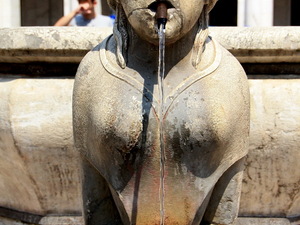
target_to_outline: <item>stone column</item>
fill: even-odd
[[[273,16],[274,0],[238,0],[238,26],[273,26]]]
[[[0,27],[17,27],[21,25],[21,15],[20,4],[20,0],[9,0],[11,1],[4,0],[0,0]]]
[[[76,0],[64,0],[64,15],[66,15],[70,13],[73,9],[75,9],[78,4],[78,1]]]
[[[96,6],[95,7],[96,13],[101,14],[102,14],[101,1],[101,0],[100,1],[98,0]]]
[[[240,28],[241,27],[245,26],[246,22],[246,21],[245,18],[246,20],[245,14],[246,12],[245,8],[246,10],[246,0],[238,0],[238,7],[237,24]]]

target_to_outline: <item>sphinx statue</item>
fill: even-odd
[[[75,146],[81,155],[83,212],[85,224],[92,225],[136,224],[141,225],[167,224],[165,225],[233,224],[238,214],[244,159],[248,151],[249,125],[249,93],[246,75],[238,61],[208,34],[208,14],[218,0],[170,0],[166,1],[144,0],[107,0],[117,16],[112,35],[108,37],[86,55],[80,64],[75,79],[73,101],[73,122]],[[156,15],[157,2],[163,3],[167,9],[165,29],[165,58],[164,99],[160,101],[157,75],[158,71],[158,33]],[[164,104],[161,118],[157,111]],[[163,141],[164,155],[161,155]],[[162,156],[165,160],[162,169]]]

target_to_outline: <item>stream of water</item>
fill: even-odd
[[[160,104],[159,113],[159,122],[160,144],[160,188],[159,192],[160,206],[161,221],[160,222],[161,225],[164,225],[165,216],[164,205],[165,190],[164,186],[165,170],[165,148],[163,123],[164,119],[164,88],[165,66],[165,30],[164,26],[160,26],[158,34],[159,36],[159,51],[158,72],[158,76],[157,78],[158,82],[159,100]]]

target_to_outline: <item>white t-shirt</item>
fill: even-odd
[[[107,16],[101,15],[97,15],[94,19],[88,20],[84,18],[81,14],[78,14],[72,19],[69,25],[72,26],[80,26],[97,27],[112,27],[115,20]]]

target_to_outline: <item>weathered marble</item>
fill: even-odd
[[[233,225],[299,225],[300,221],[300,220],[295,220],[289,221],[288,219],[282,218],[257,218],[245,217],[241,217],[236,220],[236,223]],[[38,224],[41,225],[83,225],[83,218],[79,216],[46,216],[48,217],[43,217]],[[0,217],[0,224],[3,225],[25,225],[29,223],[25,223],[18,221]]]
[[[240,215],[251,216],[260,214],[266,216],[278,215],[284,217],[292,217],[299,216],[300,212],[300,192],[299,188],[300,182],[300,175],[299,171],[300,165],[300,150],[299,152],[300,138],[300,79],[278,80],[250,80],[251,94],[251,121],[250,144],[249,154],[246,163],[246,169],[244,175],[244,179]],[[260,190],[259,192],[254,190]]]
[[[52,27],[35,27],[34,29],[31,27],[23,27],[19,28],[0,28],[0,62],[18,63],[35,62],[66,62],[70,63],[74,62],[78,63],[87,52],[94,46],[105,38],[108,34],[112,32],[112,28],[101,28],[101,29],[86,27],[65,27],[64,29]]]
[[[67,27],[63,28],[53,27],[22,27],[20,28],[0,28],[0,62],[50,62],[79,62],[86,53],[100,42],[106,37],[112,33],[111,28]],[[298,38],[300,35],[300,29],[297,27],[258,27],[254,28],[244,27],[210,27],[209,30],[211,35],[223,46],[228,50],[242,63],[251,63],[260,62],[272,63],[291,62],[295,63],[300,62],[300,45]]]
[[[239,218],[236,223],[235,225],[290,225],[294,223],[289,223],[291,222],[287,219],[281,218]]]
[[[25,223],[18,221],[10,219],[4,217],[0,217],[0,224],[3,225],[24,225]]]
[[[0,88],[1,140],[0,145],[1,155],[0,159],[1,173],[0,199],[1,205],[24,211],[44,213],[51,212],[63,214],[74,211],[80,212],[78,167],[70,158],[73,151],[71,133],[71,99],[73,83],[73,79],[14,79],[1,77]],[[299,133],[300,101],[299,96],[300,80],[255,80],[249,80],[251,97],[251,118],[250,147],[242,191],[240,213],[241,215],[288,216],[299,215],[300,210],[299,197],[299,157]],[[43,190],[42,196],[37,194],[36,190]],[[43,210],[41,207],[39,197],[43,203]],[[51,116],[48,112],[50,108],[53,112]]]
[[[76,165],[76,158],[73,149],[72,123],[71,116],[71,97],[73,79],[14,79],[1,77],[0,82],[0,170],[0,206],[38,214],[59,213],[57,212],[71,213],[78,212],[80,207],[78,200],[78,169]]]
[[[219,28],[210,28],[212,35],[242,63],[280,63],[284,62],[295,63],[300,62],[300,53],[299,55],[300,44],[297,37],[300,35],[300,29],[295,29],[295,27],[274,27],[246,28],[248,27],[240,28],[233,27],[223,28],[217,27]]]
[[[136,225],[161,224],[196,225],[201,223],[224,224],[228,225],[233,224],[238,215],[244,162],[248,149],[250,117],[249,89],[246,74],[237,60],[212,37],[208,37],[208,15],[217,0],[202,1],[196,0],[169,0],[170,6],[165,5],[165,18],[167,22],[165,29],[165,49],[162,88],[158,77],[159,41],[155,14],[157,1],[149,0],[133,1],[129,0],[107,1],[117,13],[113,34],[89,52],[80,63],[75,79],[73,101],[73,123],[75,148],[82,156],[82,184],[83,214],[87,225],[113,224]]]
[[[41,219],[39,223],[41,225],[76,225],[82,225],[83,223],[83,217],[79,216],[46,216]]]
[[[73,151],[71,135],[71,98],[74,79],[51,78],[41,78],[31,79],[24,77],[15,77],[5,74],[1,74],[0,89],[0,149],[1,153],[0,162],[0,205],[30,212],[63,214],[78,213],[82,210],[80,206],[78,169],[75,160],[69,158]],[[300,187],[299,183],[300,175],[298,168],[300,142],[299,135],[299,114],[300,102],[299,97],[300,83],[299,79],[288,80],[284,79],[291,76],[284,74],[277,76],[270,74],[264,76],[264,80],[256,80],[254,74],[249,82],[251,97],[251,119],[250,148],[242,191],[240,213],[243,215],[281,217],[296,215],[300,215],[298,199]],[[49,60],[78,62],[88,50],[88,46],[97,45],[98,34],[100,39],[108,34],[101,29],[77,29],[45,27],[36,28],[0,29],[1,42],[0,49],[1,53],[0,62],[13,62],[13,55],[18,55],[17,59],[24,63],[31,60],[28,55],[18,53],[28,51],[30,55],[38,51],[33,46],[35,42],[27,42],[31,45],[19,45],[18,38],[23,35],[29,38],[35,35],[48,41],[48,47],[43,47],[44,54],[38,54],[38,60],[47,62],[49,53],[54,52],[57,57],[53,57]],[[249,62],[264,58],[270,63],[290,62],[299,62],[298,53],[300,49],[299,42],[292,41],[299,37],[300,29],[296,27],[275,27],[271,28],[210,28],[212,35],[216,38],[239,59],[248,51],[252,54],[243,58],[244,62]],[[62,37],[74,37],[75,40],[66,43],[76,42],[76,49],[71,46],[65,47],[52,40],[53,36],[47,34],[55,32]],[[16,146],[13,133],[31,139],[20,141],[21,145]],[[64,186],[59,177],[72,180],[72,186]],[[35,129],[36,124],[47,124],[48,129]],[[69,146],[66,154],[60,154],[65,146]],[[55,165],[56,170],[47,169],[47,165]],[[32,92],[24,94],[23,85]],[[39,189],[45,192],[42,196],[36,194]],[[48,112],[50,108],[55,116],[49,117]],[[18,98],[22,99],[21,107],[14,105],[19,103]],[[20,123],[22,117],[26,118],[27,123]],[[80,38],[78,34],[95,39]],[[40,143],[37,149],[31,143]],[[36,159],[29,162],[27,158],[33,158],[32,153]],[[50,142],[58,148],[48,147]],[[33,111],[38,115],[44,115],[32,117]],[[12,40],[9,45],[5,40]],[[3,55],[8,57],[1,61]],[[57,133],[57,129],[65,131]],[[19,151],[26,157],[20,156]],[[281,79],[268,79],[272,77]],[[47,152],[47,157],[42,156]],[[39,202],[43,202],[43,208]],[[48,94],[44,95],[46,89]]]

